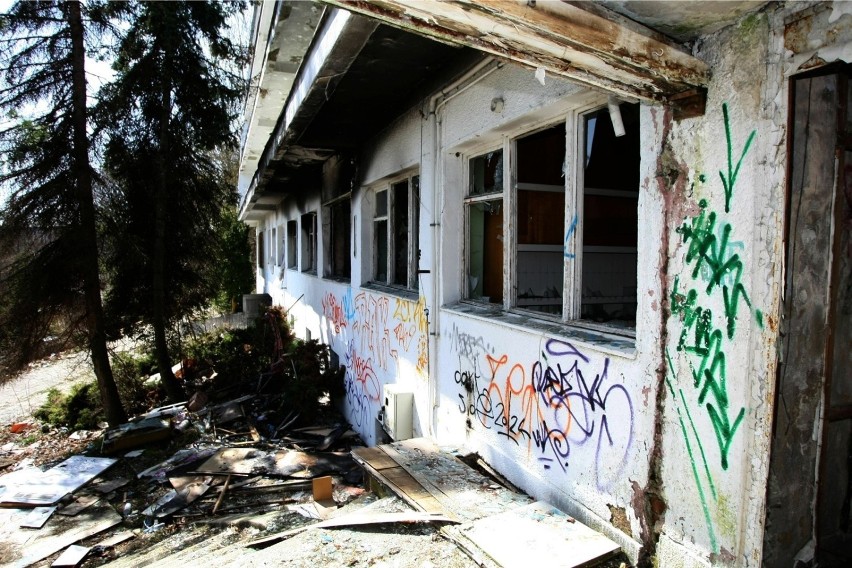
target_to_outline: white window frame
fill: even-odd
[[[381,183],[370,187],[371,201],[371,231],[373,247],[371,274],[371,282],[381,285],[412,291],[418,289],[419,247],[419,236],[420,174],[419,169],[412,169],[389,178]],[[393,188],[402,182],[407,182],[408,197],[407,214],[408,222],[407,249],[406,253],[408,268],[407,281],[405,285],[396,283],[394,256],[396,249],[394,225],[394,215],[396,206]],[[383,221],[387,222],[387,273],[386,280],[378,280],[376,273],[378,265],[377,224]],[[376,217],[375,207],[378,194],[383,191],[387,191],[387,211],[385,216]],[[415,177],[417,182],[415,191]]]
[[[585,116],[606,107],[606,99],[594,97],[557,115],[536,124],[504,133],[499,140],[465,150],[462,177],[464,184],[462,199],[463,219],[462,297],[465,301],[501,307],[505,311],[515,312],[538,319],[556,320],[562,323],[635,338],[635,329],[581,319],[583,274],[584,180],[585,160]],[[567,233],[576,213],[577,219],[571,239],[564,242],[562,311],[558,316],[518,307],[517,298],[517,193],[518,189],[516,161],[517,140],[564,122],[566,135],[565,162],[565,205],[563,235]],[[474,203],[502,199],[503,206],[503,302],[489,304],[477,298],[471,298],[469,276],[470,252],[471,248],[469,206]],[[470,169],[472,160],[497,150],[503,150],[503,192],[470,196]],[[641,224],[641,215],[637,205],[637,215]],[[639,295],[637,290],[637,320]]]

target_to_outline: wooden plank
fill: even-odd
[[[558,559],[556,565],[562,568],[580,568],[593,565],[619,552],[619,546],[606,537],[577,521],[546,503],[537,502],[496,515],[486,517],[458,527],[445,527],[441,532],[450,536],[451,540],[467,543],[462,548],[473,552],[480,551],[502,568],[523,568],[540,565],[554,565],[554,559]]]
[[[323,521],[310,525],[293,529],[248,542],[245,547],[255,547],[263,545],[269,545],[308,530],[322,528],[334,528],[380,524],[427,522],[436,522],[453,523],[453,520],[443,515],[423,512],[383,513],[357,513]]]
[[[95,545],[96,547],[109,548],[113,547],[126,541],[134,538],[135,534],[131,531],[123,531],[107,538],[102,540]]]
[[[464,521],[470,521],[490,515],[497,514],[531,502],[529,498],[493,483],[488,479],[453,456],[440,451],[432,442],[424,438],[416,438],[379,447],[398,463],[442,505],[445,513]]]
[[[91,548],[77,545],[70,545],[51,565],[52,568],[73,568],[79,565],[91,550]]]
[[[75,501],[64,507],[58,511],[58,514],[68,516],[75,516],[90,506],[99,501],[100,497],[96,495],[89,494],[85,494],[77,497]]]
[[[353,457],[360,463],[368,463],[374,470],[381,470],[387,468],[398,467],[397,463],[378,447],[370,448],[357,448],[352,450]]]
[[[366,472],[377,481],[402,499],[413,508],[420,511],[425,511],[415,498],[413,498],[400,489],[394,482],[386,478],[383,473],[376,470],[367,464],[362,464]]]

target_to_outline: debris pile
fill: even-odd
[[[0,498],[0,551],[7,565],[25,567],[61,552],[54,565],[75,566],[94,556],[110,559],[113,547],[132,539],[177,530],[190,523],[230,523],[280,529],[280,519],[287,518],[286,528],[328,517],[341,505],[364,493],[362,471],[349,452],[353,446],[364,445],[355,433],[327,407],[318,425],[300,426],[300,413],[285,409],[285,394],[272,391],[249,394],[221,402],[210,402],[215,396],[194,396],[190,401],[153,409],[118,427],[96,432],[64,433],[78,453],[44,470],[32,464],[33,459],[19,459],[24,450],[14,443],[5,444],[0,464]],[[121,530],[100,542],[97,535],[116,526]],[[13,424],[17,436],[26,432],[28,425]]]

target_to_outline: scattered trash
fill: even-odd
[[[197,482],[186,485],[179,491],[173,489],[168,492],[162,497],[142,512],[143,516],[161,518],[170,515],[182,509],[194,501],[208,490],[210,486],[202,482]]]
[[[165,527],[165,523],[157,521],[153,518],[149,517],[146,517],[143,522],[143,533],[152,533],[157,531]]]
[[[165,483],[167,480],[168,473],[180,467],[191,464],[215,454],[218,449],[214,448],[198,449],[200,448],[186,448],[178,451],[172,457],[137,474],[138,478],[148,477],[159,482]]]
[[[128,452],[123,456],[126,458],[135,458],[140,456],[144,453],[145,449],[137,449]]]
[[[0,539],[7,547],[5,551],[14,550],[14,556],[3,558],[4,567],[24,568],[48,557],[71,545],[104,531],[121,522],[121,517],[107,504],[101,503],[89,508],[78,516],[72,518],[55,515],[39,530],[35,531],[20,529],[15,525],[13,531],[7,517],[3,517],[4,522],[0,526]],[[0,512],[6,514],[14,514],[12,509]]]
[[[309,453],[290,450],[282,450],[267,452],[250,447],[248,448],[225,448],[218,451],[196,470],[198,473],[246,475],[259,473],[273,476],[288,477],[312,478],[332,473],[345,474],[357,469],[357,465],[348,453]]]
[[[10,432],[15,433],[20,433],[25,431],[32,427],[32,425],[28,423],[15,423],[10,426]]]

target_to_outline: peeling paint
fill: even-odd
[[[609,504],[607,506],[611,513],[610,522],[618,529],[627,535],[632,536],[631,526],[627,516],[626,510],[622,507],[619,507]]]

